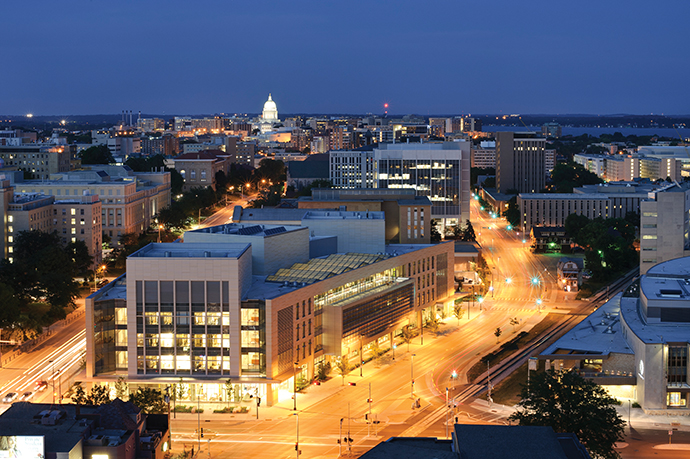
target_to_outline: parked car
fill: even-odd
[[[17,393],[11,392],[7,394],[6,395],[2,401],[5,403],[10,403],[16,399],[17,397]]]

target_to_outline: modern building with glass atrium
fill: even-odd
[[[349,359],[353,366],[366,358],[369,346],[389,347],[405,325],[418,326],[424,317],[452,311],[454,244],[414,245],[387,245],[385,251],[374,253],[333,253],[309,260],[310,231],[303,227],[229,224],[185,234],[185,243],[151,244],[128,257],[126,274],[87,298],[87,378],[94,382],[113,382],[121,375],[126,377],[132,388],[141,385],[164,387],[174,384],[185,386],[183,399],[217,402],[236,401],[258,394],[270,405],[291,396],[296,381],[311,381],[320,362]],[[231,378],[232,390],[225,383]]]

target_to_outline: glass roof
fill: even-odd
[[[275,274],[267,277],[267,282],[293,282],[310,284],[355,269],[378,262],[388,257],[388,255],[383,254],[345,253],[347,254],[336,254],[330,255],[326,258],[317,258],[309,260],[307,263],[296,263],[292,267],[279,269]]]

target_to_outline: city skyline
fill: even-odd
[[[685,114],[682,77],[689,65],[679,59],[688,47],[681,20],[690,10],[687,4],[675,1],[652,5],[638,1],[588,5],[562,5],[540,2],[529,8],[501,0],[473,5],[440,2],[421,10],[411,2],[360,4],[348,8],[315,2],[231,4],[211,1],[202,5],[168,2],[100,4],[73,1],[57,5],[41,0],[4,6],[7,18],[31,19],[6,21],[0,34],[10,71],[4,74],[0,91],[3,115],[119,113],[124,107],[159,114],[257,112],[271,92],[282,113],[383,113],[386,102],[390,113],[498,113]]]

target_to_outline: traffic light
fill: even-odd
[[[203,428],[200,428],[200,437],[203,438],[204,438],[204,435]]]
[[[352,382],[349,382],[348,385],[352,386],[356,386],[356,383]]]
[[[299,450],[298,443],[295,443],[295,451],[298,451]]]
[[[366,402],[367,403],[373,403],[373,399],[372,398],[368,398]]]
[[[256,400],[257,402],[257,407],[259,407],[261,403],[261,398],[259,397],[258,396]]]

